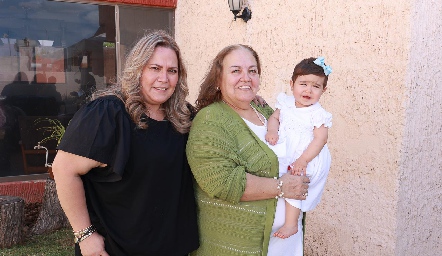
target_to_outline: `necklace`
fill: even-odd
[[[263,119],[262,121],[261,114],[250,104],[249,104],[251,108],[254,112],[262,124],[265,125],[265,123]],[[223,100],[222,100],[224,103],[230,106],[235,109],[240,110],[246,110],[248,109],[243,109],[238,107]]]
[[[261,118],[261,114],[250,104],[251,107],[254,111],[258,118],[261,122],[264,126],[265,124],[265,123]]]
[[[227,102],[222,99],[223,102],[228,105],[235,109],[240,110],[249,110],[247,109],[240,108],[232,104]]]

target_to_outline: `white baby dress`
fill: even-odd
[[[319,127],[323,125],[326,127],[332,127],[332,115],[323,109],[319,103],[313,105],[308,107],[298,108],[295,105],[295,98],[284,93],[280,93],[277,98],[276,108],[280,110],[280,127],[279,131],[280,141],[284,141],[286,145],[286,150],[285,155],[278,155],[280,176],[287,172],[287,167],[297,159],[305,150],[313,139],[313,133],[314,127]],[[310,178],[310,182],[309,186],[307,199],[302,201],[298,200],[289,200],[290,204],[300,209],[304,212],[314,209],[320,201],[330,167],[331,161],[331,156],[326,143],[321,151],[307,166],[307,174]]]
[[[317,103],[309,107],[301,108],[296,108],[294,97],[282,93],[277,96],[276,108],[280,109],[280,122],[279,139],[277,145],[273,146],[269,145],[278,157],[280,176],[287,172],[287,167],[299,157],[307,147],[313,138],[313,128],[322,126],[331,127],[331,123],[332,115],[326,111]],[[320,153],[307,165],[307,175],[311,175],[307,199],[302,201],[290,199],[285,200],[302,211],[309,211],[315,208],[320,201],[328,173],[330,168],[331,156],[326,144]],[[283,226],[285,221],[285,206],[284,199],[280,198],[277,203],[275,218],[270,236],[269,249],[268,256],[303,256],[303,246],[302,213],[298,219],[298,232],[288,238],[282,239],[272,235]]]

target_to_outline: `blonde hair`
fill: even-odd
[[[190,128],[191,122],[190,118],[191,112],[185,99],[188,95],[187,74],[178,45],[172,37],[165,31],[159,30],[150,33],[142,37],[135,45],[127,55],[125,66],[118,84],[108,90],[96,93],[93,98],[106,95],[117,95],[125,104],[127,111],[138,128],[144,129],[148,128],[147,123],[140,120],[144,113],[148,113],[147,105],[144,101],[140,93],[141,89],[140,79],[144,68],[146,64],[151,57],[156,47],[165,47],[171,49],[176,53],[178,61],[178,81],[174,93],[161,107],[165,109],[166,118],[170,121],[176,130],[181,133],[187,133]]]

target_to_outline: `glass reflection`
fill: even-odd
[[[0,176],[44,172],[44,153],[33,148],[48,135],[37,125],[39,117],[57,120],[66,125],[75,112],[82,106],[93,91],[105,87],[116,79],[114,7],[39,0],[2,0],[0,4],[0,164]],[[55,152],[56,142],[49,140],[43,145],[53,150],[48,162],[51,162]]]
[[[52,162],[57,144],[57,139],[45,140],[52,135],[48,133],[61,125],[66,126],[73,115],[87,100],[94,90],[104,88],[116,80],[117,68],[115,10],[113,6],[73,3],[44,0],[0,0],[0,177],[5,176],[41,173],[46,172],[45,161],[45,151],[33,148],[39,143],[48,149],[49,154],[48,163]],[[126,6],[119,6],[120,14],[120,55],[122,59],[135,40],[151,29],[165,29],[173,34],[174,11],[169,9]],[[57,127],[50,127],[56,123]]]

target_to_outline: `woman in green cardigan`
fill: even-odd
[[[277,199],[283,197],[304,200],[308,187],[308,178],[304,176],[286,175],[278,178],[278,161],[276,155],[265,143],[266,123],[273,110],[269,107],[260,107],[252,103],[259,89],[261,69],[258,55],[251,47],[243,45],[232,45],[223,49],[215,58],[201,86],[196,105],[198,113],[193,121],[186,150],[189,163],[196,181],[196,195],[198,207],[198,216],[200,235],[200,247],[191,255],[267,255]]]

